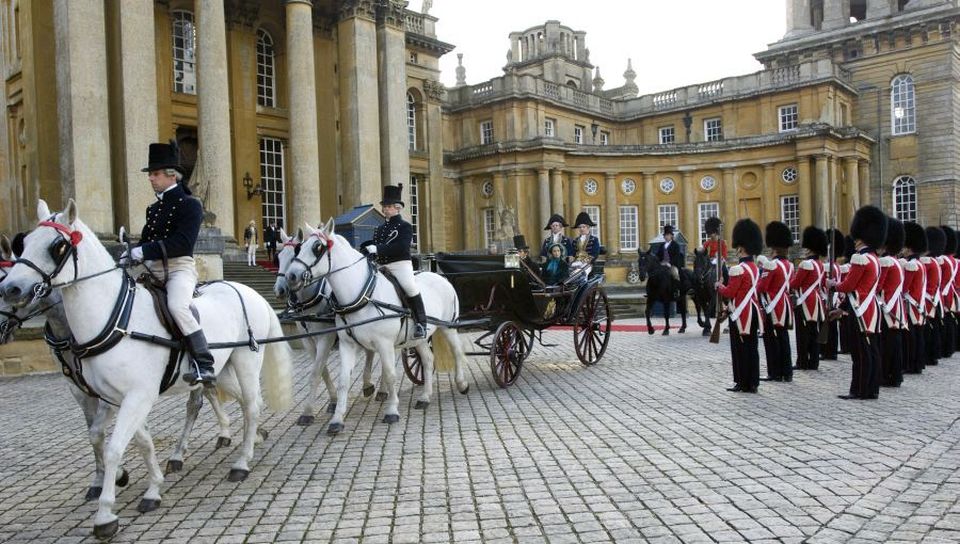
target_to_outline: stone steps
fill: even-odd
[[[286,307],[284,302],[277,299],[273,291],[276,277],[274,271],[258,266],[252,267],[248,266],[243,262],[223,262],[224,279],[244,284],[253,289],[266,299],[275,310],[282,310]]]

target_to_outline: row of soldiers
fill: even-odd
[[[792,381],[794,369],[816,370],[821,359],[836,359],[838,339],[841,353],[849,353],[853,362],[850,389],[841,399],[877,399],[881,386],[899,387],[905,373],[917,373],[960,350],[958,323],[960,319],[960,256],[957,232],[947,226],[925,228],[914,222],[905,222],[889,217],[873,205],[857,209],[846,238],[836,229],[825,231],[812,225],[803,230],[801,244],[806,254],[796,267],[787,257],[794,238],[788,226],[778,220],[767,225],[765,235],[751,219],[742,219],[734,225],[731,244],[740,261],[729,270],[729,280],[716,282],[719,295],[729,301],[725,310],[730,322],[734,381],[731,391],[756,392],[759,384],[759,339],[762,335],[767,363],[767,381]],[[797,366],[792,365],[789,329],[796,326]],[[764,237],[772,255],[763,256]]]

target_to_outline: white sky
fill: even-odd
[[[751,55],[766,49],[767,45],[780,39],[785,32],[785,0],[434,0],[430,14],[438,18],[437,39],[456,45],[457,49],[441,58],[442,83],[454,86],[458,53],[463,53],[468,85],[501,76],[510,44],[508,35],[554,19],[573,29],[586,31],[591,63],[600,68],[607,89],[621,86],[628,58],[632,58],[641,95],[686,85],[755,72],[762,68]],[[409,9],[420,11],[422,0],[410,0]]]

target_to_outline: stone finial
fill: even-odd
[[[431,9],[433,4],[433,0],[423,0],[421,9],[421,13],[424,15],[428,15],[430,10]]]
[[[598,65],[595,69],[595,75],[593,79],[593,83],[594,91],[598,92],[602,91],[605,83],[603,79],[600,74],[600,69]]]
[[[457,54],[458,61],[458,65],[456,69],[456,87],[461,87],[466,85],[466,70],[462,63],[463,56],[462,52]]]
[[[506,55],[507,64],[512,64],[513,62],[513,51],[512,49],[508,49]]]
[[[622,74],[627,84],[634,83],[637,75],[632,66],[632,59],[628,58],[628,65],[626,71]]]
[[[625,83],[623,87],[624,96],[631,97],[635,97],[639,94],[639,89],[635,81],[637,75],[632,66],[632,59],[628,59],[628,65],[626,70],[623,75],[625,80]]]

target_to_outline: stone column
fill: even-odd
[[[775,164],[764,164],[763,191],[764,198],[761,198],[761,215],[762,221],[757,221],[763,228],[767,222],[774,220],[780,220],[781,218],[777,212],[777,204],[775,201],[776,189]]]
[[[197,19],[197,85],[199,148],[198,171],[193,176],[202,182],[205,194],[197,194],[207,210],[216,216],[215,225],[229,238],[233,238],[240,227],[235,224],[234,212],[232,156],[231,151],[229,83],[227,66],[225,11],[223,0],[195,0]]]
[[[823,4],[824,8],[824,16],[822,28],[825,30],[840,28],[846,26],[849,22],[849,13],[850,11],[849,0],[824,0]]]
[[[814,181],[811,174],[809,157],[799,157],[797,162],[798,176],[797,182],[799,205],[799,216],[803,226],[814,224]],[[827,224],[816,224],[821,228],[826,228]]]
[[[117,215],[131,233],[140,233],[145,223],[145,209],[156,200],[145,173],[140,170],[147,165],[149,144],[158,141],[158,120],[156,64],[154,29],[154,4],[149,2],[135,2],[125,6],[120,17],[119,3],[112,6],[117,12],[121,44],[120,69],[122,76],[122,90],[119,102],[124,132],[122,139],[122,152],[124,166],[122,187],[126,190],[124,206],[125,210]]]
[[[511,43],[511,54],[512,56],[511,61],[514,63],[521,62],[520,51],[520,39],[522,34],[518,32],[511,32],[509,36]]]
[[[865,198],[860,190],[859,162],[856,157],[848,157],[843,159],[844,175],[848,192],[850,196],[850,203],[844,207],[852,211],[855,207],[869,203],[869,197]],[[838,202],[837,206],[843,205]]]
[[[581,178],[578,173],[570,172],[569,177],[568,189],[569,193],[569,209],[571,214],[575,216],[582,210],[581,197]]]
[[[540,169],[538,172],[538,178],[539,200],[541,223],[545,227],[552,213],[551,208],[549,178],[549,170],[545,169]]]
[[[646,220],[645,228],[646,234],[646,238],[642,238],[638,241],[642,248],[646,242],[656,236],[658,231],[658,218],[655,200],[655,188],[654,181],[655,173],[643,173],[643,215]]]
[[[56,77],[59,125],[60,169],[63,203],[49,202],[53,210],[64,207],[68,198],[74,199],[78,205],[80,217],[96,234],[114,233],[113,200],[111,190],[111,151],[109,122],[104,3],[97,0],[54,0],[54,36],[47,37],[56,42]]]
[[[552,169],[551,174],[551,205],[552,211],[559,213],[569,220],[573,219],[572,215],[576,215],[572,211],[564,210],[564,204],[562,178],[562,170],[558,169]]]
[[[311,0],[286,0],[288,98],[290,112],[289,169],[291,182],[289,203],[291,216],[288,228],[294,232],[306,222],[316,221],[321,208],[320,197],[317,108],[313,29]]]
[[[376,16],[374,3],[362,0],[342,0],[340,11],[340,20],[337,26],[340,88],[341,142],[341,153],[344,194],[343,207],[348,208],[358,205],[378,202],[381,196],[381,160],[379,139],[371,136],[380,134]]]
[[[810,0],[788,0],[786,8],[787,26],[787,32],[785,36],[787,38],[798,36],[811,32],[813,28],[811,23]]]
[[[815,197],[814,214],[814,219],[817,225],[825,225],[829,224],[830,181],[829,176],[829,161],[827,156],[823,155],[818,155],[815,159],[815,174],[814,193]]]
[[[858,171],[858,187],[861,205],[872,203],[882,208],[883,200],[882,190],[876,202],[872,198],[870,187],[870,161],[859,161]]]
[[[403,10],[406,3],[390,0],[379,7],[377,34],[378,79],[379,83],[381,180],[383,184],[391,184],[406,183],[410,176],[409,143],[407,128],[406,105],[407,82],[406,77],[406,54]]]
[[[617,201],[617,188],[616,179],[617,173],[608,171],[605,175],[605,185],[604,189],[605,205],[604,221],[606,234],[603,243],[606,247],[609,254],[620,254],[619,223],[619,211]]]
[[[698,210],[696,204],[696,194],[697,190],[694,184],[693,178],[694,172],[693,170],[682,171],[681,192],[682,190],[682,206],[680,212],[680,222],[682,226],[678,225],[681,228],[691,247],[695,247],[699,245],[698,215]]]
[[[730,241],[732,237],[732,231],[736,222],[740,217],[740,213],[737,209],[738,200],[737,195],[737,190],[734,173],[734,170],[730,168],[722,169],[723,210],[721,210],[721,218],[724,228],[724,237],[727,241],[732,254],[734,253],[732,245]]]

